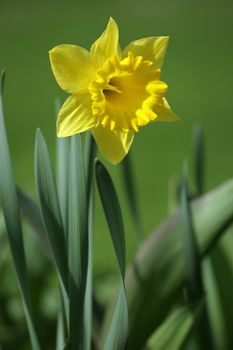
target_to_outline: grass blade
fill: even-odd
[[[215,347],[215,349],[226,349],[230,348],[230,340],[232,332],[232,329],[230,325],[227,321],[226,313],[224,309],[223,300],[226,301],[222,297],[221,289],[223,289],[225,285],[220,285],[215,272],[214,268],[214,264],[212,263],[212,259],[208,258],[209,259],[205,259],[203,266],[204,274],[204,282],[207,302],[208,312],[210,316],[210,321]],[[224,266],[224,275],[225,273],[225,261],[221,262],[221,274]],[[229,288],[228,294],[230,290],[232,296],[232,289]],[[229,303],[226,307],[229,308]],[[228,284],[227,287],[228,290]]]
[[[85,295],[84,316],[84,334],[83,336],[84,342],[83,346],[84,350],[91,350],[92,334],[92,327],[93,319],[92,315],[93,311],[93,287],[92,283],[93,273],[93,226],[94,204],[93,177],[94,160],[96,152],[96,145],[92,136],[90,133],[86,133],[84,153],[85,155],[85,165],[87,177],[87,188],[88,210],[88,264],[87,279]]]
[[[201,257],[199,253],[196,239],[196,235],[194,230],[192,216],[188,198],[187,175],[187,167],[184,170],[183,178],[181,186],[181,217],[182,231],[184,246],[184,250],[186,265],[186,269],[187,273],[186,278],[187,283],[188,299],[189,303],[194,303],[199,301],[205,298],[205,295],[202,278],[201,263]],[[204,304],[203,308],[203,312],[200,317],[200,321],[197,326],[197,340],[200,349],[213,349],[213,342],[211,333],[210,329],[209,318],[207,313],[206,304]]]
[[[58,273],[66,289],[68,288],[67,269],[67,256],[66,245],[59,205],[57,191],[47,147],[46,143],[40,130],[37,130],[36,136],[35,153],[35,170],[36,184],[39,201],[40,210],[44,226],[50,245],[51,250],[53,254]]]
[[[189,299],[190,302],[195,302],[203,298],[204,294],[202,279],[201,274],[201,258],[198,249],[194,229],[191,214],[191,210],[189,204],[188,196],[187,179],[186,169],[185,169],[181,186],[181,215],[182,233],[184,245],[184,251],[186,263],[187,277],[187,284]]]
[[[204,193],[204,140],[202,128],[200,126],[196,126],[194,130],[194,180],[196,188],[197,193],[198,197]]]
[[[124,282],[125,272],[125,239],[124,228],[121,210],[117,195],[111,178],[107,171],[100,161],[96,161],[96,176],[97,184],[102,203],[109,229],[119,266],[121,275],[120,292],[119,290],[118,299],[114,311],[109,330],[108,331],[104,346],[104,350],[121,350],[125,349],[127,343],[128,329],[128,312],[126,298],[126,294]]]
[[[62,311],[59,311],[58,314],[57,324],[56,339],[56,350],[63,350],[65,342],[65,338],[64,329],[65,328],[64,324],[64,320]]]
[[[190,339],[193,335],[195,328],[197,322],[200,316],[201,310],[201,306],[199,305],[197,306],[183,306],[176,309],[171,313],[158,329],[151,337],[148,342],[149,349],[163,350],[170,349],[172,345],[172,350],[179,350],[184,349]]]
[[[93,193],[92,195],[89,202],[88,223],[88,263],[87,280],[85,293],[84,312],[84,333],[83,337],[84,341],[83,348],[85,350],[90,350],[91,348],[92,330],[92,300],[93,288],[92,284],[93,272]]]
[[[104,350],[123,350],[126,348],[128,332],[128,312],[126,298],[125,287],[123,281],[124,280],[121,280],[121,284],[117,302],[111,323],[104,346]]]
[[[90,134],[92,133],[88,133],[86,134],[85,143],[85,148],[84,150],[85,154],[84,158],[87,177],[87,196],[90,200],[91,193],[92,191],[93,181],[93,175],[94,161],[96,154],[97,149],[96,148],[96,144],[92,135]]]
[[[182,252],[183,245],[180,233],[181,227],[180,214],[172,216],[168,219],[144,242],[127,272],[126,278],[127,301],[129,312],[129,336],[128,349],[133,350],[141,349],[147,339],[155,329],[164,319],[182,291],[186,273],[184,256]],[[191,204],[193,222],[197,238],[198,248],[202,257],[204,253],[209,251],[213,241],[216,243],[216,237],[220,237],[233,222],[233,180],[230,180],[207,194],[195,200]],[[112,313],[111,310],[105,320],[105,325],[109,323]],[[170,252],[166,255],[164,252]],[[143,303],[146,299],[147,303]]]
[[[37,235],[46,254],[49,259],[51,259],[51,251],[49,247],[49,243],[44,229],[43,224],[38,206],[37,205],[27,194],[20,189],[18,187],[18,198],[20,209],[22,215],[34,230]]]
[[[30,293],[29,292],[29,286],[26,263],[25,256],[22,233],[21,223],[18,200],[17,191],[13,176],[9,150],[3,115],[3,105],[2,94],[3,90],[4,72],[1,73],[0,92],[0,162],[1,166],[0,187],[0,195],[9,241],[14,264],[19,284],[27,325],[29,332],[31,344],[33,350],[39,350],[40,348],[35,331],[32,317]]]
[[[124,187],[127,198],[128,203],[133,221],[135,230],[135,232],[139,241],[143,239],[143,228],[139,212],[139,209],[137,204],[138,202],[136,196],[136,191],[135,180],[133,174],[132,163],[130,154],[128,154],[124,159],[121,164],[122,175]]]
[[[125,272],[125,254],[126,256],[125,247],[124,230],[122,214],[121,211],[120,206],[116,192],[110,176],[105,168],[100,161],[96,161],[96,176],[97,184],[102,203],[104,210],[106,219],[108,224],[116,255],[120,269],[121,274],[124,279]]]
[[[58,198],[61,211],[61,215],[66,244],[67,246],[68,224],[68,191],[69,169],[69,163],[70,141],[70,137],[64,138],[60,138],[56,137],[56,157],[57,173],[56,171],[57,179],[57,184]],[[62,305],[64,309],[66,325],[66,330],[68,329],[69,319],[69,303],[68,296],[63,287],[61,290],[63,301]],[[57,116],[59,110],[61,106],[58,99],[55,102],[55,111]]]
[[[58,195],[61,211],[62,220],[64,229],[65,237],[67,237],[68,225],[68,178],[69,160],[70,142],[70,138],[66,137],[68,138],[57,138],[57,183]]]
[[[69,268],[69,288],[70,310],[70,327],[69,331],[70,341],[70,350],[76,350],[82,348],[82,339],[84,324],[84,305],[86,285],[88,266],[88,205],[86,181],[83,147],[81,135],[76,135],[71,138],[70,161],[69,194],[69,219],[68,242]]]

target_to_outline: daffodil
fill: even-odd
[[[88,131],[92,133],[100,150],[107,160],[114,164],[119,163],[128,152],[133,140],[135,132],[152,121],[175,121],[179,118],[174,114],[164,96],[168,89],[168,85],[160,79],[161,69],[169,38],[165,36],[150,37],[137,40],[132,42],[122,51],[119,45],[119,34],[116,22],[111,17],[106,29],[91,47],[90,52],[80,46],[72,45],[58,45],[49,52],[52,69],[55,77],[61,88],[70,94],[60,110],[57,121],[57,131],[58,137],[65,137]]]

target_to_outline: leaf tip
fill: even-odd
[[[4,86],[5,77],[6,73],[5,69],[2,69],[0,75],[0,93],[2,94]]]

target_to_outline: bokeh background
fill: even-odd
[[[63,102],[66,96],[57,85],[51,71],[47,52],[56,45],[64,43],[76,44],[88,48],[104,29],[111,15],[117,22],[120,30],[120,40],[122,48],[129,42],[138,38],[157,35],[169,35],[171,38],[162,73],[163,80],[169,84],[168,100],[175,112],[182,118],[182,122],[174,124],[154,123],[142,129],[136,137],[131,151],[137,187],[137,194],[145,235],[149,234],[167,215],[169,208],[168,202],[169,182],[173,179],[179,179],[184,159],[192,159],[192,131],[194,123],[199,123],[203,126],[206,142],[206,188],[210,189],[233,175],[232,151],[233,147],[233,47],[232,43],[233,29],[233,2],[229,0],[109,0],[52,0],[48,1],[8,0],[0,0],[0,68],[6,68],[5,101],[5,110],[6,122],[15,175],[18,184],[35,198],[33,166],[35,130],[39,126],[46,137],[53,159],[55,152],[55,122],[54,101],[57,96]],[[113,252],[98,198],[97,200],[95,239],[95,279],[114,279],[114,272],[116,268]],[[114,178],[119,194],[126,224],[127,248],[127,258],[131,259],[136,249],[133,226],[125,202],[125,194],[121,183],[119,167],[107,165]],[[192,182],[192,166],[190,160],[190,177]]]

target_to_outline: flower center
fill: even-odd
[[[127,57],[121,60],[115,56],[106,61],[102,69],[98,70],[96,79],[90,84],[89,89],[92,101],[92,114],[98,118],[101,125],[112,130],[118,130],[126,132],[130,130],[138,131],[139,127],[147,124],[157,117],[156,108],[160,107],[163,103],[163,97],[168,88],[166,84],[159,80],[160,76],[160,69],[152,69],[152,61],[144,60],[142,56],[134,56],[132,52],[129,52]]]

